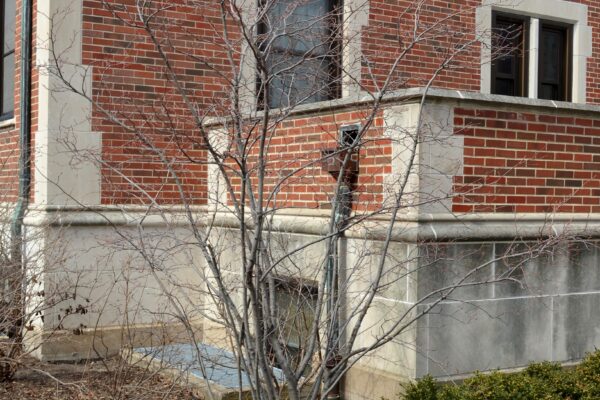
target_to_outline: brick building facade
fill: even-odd
[[[600,233],[600,7],[592,0],[497,0],[425,1],[420,8],[411,0],[323,2],[339,12],[342,29],[328,37],[335,45],[315,44],[319,64],[292,68],[300,83],[288,81],[282,67],[267,94],[269,105],[257,93],[262,86],[236,18],[259,18],[246,1],[224,13],[217,1],[155,2],[157,20],[140,23],[136,1],[64,0],[34,0],[31,81],[31,187],[24,234],[35,238],[30,248],[37,250],[61,241],[62,251],[43,258],[45,264],[61,267],[44,275],[43,287],[78,281],[93,304],[91,312],[68,320],[61,317],[62,303],[48,311],[44,321],[35,321],[35,333],[54,332],[36,351],[44,359],[75,359],[114,353],[125,341],[144,342],[164,334],[155,316],[169,305],[159,284],[146,282],[129,294],[124,283],[148,278],[116,231],[135,236],[140,226],[155,241],[169,232],[183,241],[193,235],[188,225],[147,212],[147,207],[176,209],[185,203],[198,217],[213,216],[215,230],[232,228],[228,213],[233,194],[222,191],[222,175],[211,160],[199,122],[211,138],[230,130],[232,69],[239,72],[241,104],[247,126],[254,127],[265,109],[288,110],[270,135],[265,188],[277,221],[274,235],[298,247],[323,234],[337,180],[320,163],[325,150],[338,146],[341,127],[366,126],[359,148],[352,214],[375,222],[368,235],[359,227],[347,230],[345,259],[361,271],[372,269],[375,261],[363,251],[376,254],[385,230],[380,218],[398,185],[408,175],[389,255],[404,267],[377,297],[375,313],[399,318],[408,310],[429,311],[399,337],[351,367],[344,389],[350,399],[396,394],[399,382],[429,374],[440,377],[460,377],[475,370],[510,369],[538,360],[575,361],[600,344],[600,320],[593,311],[600,303],[599,255],[596,246]],[[14,92],[2,91],[3,114],[0,118],[0,185],[7,204],[17,202],[19,169],[21,42],[17,39],[2,55],[3,88],[14,83]],[[195,250],[176,252],[165,245],[163,262],[187,283],[202,286],[202,277],[189,271],[202,258]],[[3,18],[14,21],[16,37],[21,38],[22,0],[4,0]],[[319,280],[313,268],[319,249],[310,246],[301,253],[300,277]],[[223,329],[198,314],[201,340],[217,343]],[[139,332],[135,338],[123,338],[122,328],[131,295],[139,313],[127,320]],[[377,314],[362,335],[359,343],[366,346],[378,331]],[[230,243],[221,243],[223,259],[233,266],[240,261]],[[305,101],[298,100],[313,82],[303,75],[313,75],[321,87]],[[469,282],[446,299],[442,288]],[[242,181],[232,173],[233,193],[240,192]],[[419,137],[412,153],[405,138]],[[353,282],[345,289],[361,291],[359,283]],[[553,249],[537,250],[545,239]],[[481,262],[491,267],[478,271]]]

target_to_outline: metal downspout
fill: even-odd
[[[329,325],[328,329],[330,336],[328,340],[328,344],[326,366],[327,370],[329,371],[337,366],[339,362],[339,349],[341,334],[340,330],[339,299],[339,270],[340,266],[339,257],[339,242],[344,233],[340,232],[346,224],[351,212],[352,204],[352,193],[348,183],[344,182],[340,187],[337,195],[334,200],[335,214],[335,224],[337,232],[333,240],[334,242],[329,255],[326,274],[326,290],[329,294],[327,304],[327,318]],[[328,373],[326,387],[332,386],[326,397],[330,400],[338,400],[341,398],[340,381],[331,386],[329,373]]]

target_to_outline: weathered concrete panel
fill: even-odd
[[[600,308],[600,293],[588,293],[588,294],[557,296],[555,299],[553,333],[553,360],[558,361],[568,361],[579,360],[584,357],[586,352],[592,351],[600,347],[600,315],[598,311]]]
[[[416,316],[416,310],[411,305],[391,301],[375,300],[365,318],[353,349],[367,348],[380,344],[385,340],[385,344],[370,351],[357,363],[361,368],[373,371],[379,370],[385,374],[393,374],[412,378],[416,376],[416,341],[419,333],[417,323],[411,324]]]
[[[489,261],[493,260],[493,248],[492,244],[450,243],[448,244],[434,244],[422,246],[418,272],[418,298],[428,302],[438,301],[442,296],[448,296],[447,299],[464,300],[488,299],[492,297],[492,285],[487,283],[493,280],[493,264]],[[457,286],[453,291],[446,290],[440,291],[442,289],[448,289]]]
[[[44,294],[34,296],[28,305],[33,317],[30,322],[39,335],[53,336],[52,344],[45,340],[38,352],[44,359],[71,360],[86,356],[89,352],[84,347],[93,344],[102,347],[102,351],[94,349],[99,354],[116,354],[120,346],[139,337],[156,337],[137,330],[177,323],[179,313],[185,313],[191,322],[204,316],[203,263],[197,248],[189,245],[191,234],[189,229],[166,225],[161,228],[148,226],[143,229],[129,226],[116,227],[75,225],[65,228],[52,226],[43,228],[28,225],[25,237],[37,239],[27,245],[26,254],[36,262],[30,265],[30,274],[36,274],[37,286],[31,289]],[[100,338],[107,329],[112,330],[105,341],[93,341],[94,336]],[[68,351],[68,341],[77,342],[76,350]],[[176,308],[171,298],[179,299]],[[75,336],[87,336],[77,341]],[[142,249],[150,249],[142,254]],[[115,332],[122,330],[120,336]]]
[[[469,373],[478,370],[491,370],[499,368],[511,368],[525,365],[533,361],[549,360],[552,355],[552,313],[551,300],[547,298],[523,298],[515,299],[481,301],[470,303],[451,303],[438,305],[428,317],[429,333],[426,354],[428,365],[427,372],[435,376],[449,376]]]
[[[418,257],[414,245],[395,242],[390,243],[385,256],[385,261],[380,271],[380,265],[383,254],[383,242],[347,239],[345,247],[340,249],[346,252],[345,265],[346,265],[345,288],[347,293],[354,293],[358,296],[372,289],[378,276],[379,282],[377,293],[378,297],[395,300],[408,301],[414,297],[415,280],[416,276],[413,271]]]
[[[308,281],[318,281],[323,271],[327,260],[326,256],[327,240],[320,236],[279,232],[270,232],[269,237],[269,254],[275,275],[286,277],[302,278]],[[240,243],[241,239],[239,230],[226,228],[213,228],[210,238],[219,260],[219,266],[223,269],[238,274],[242,272],[243,264],[242,248]]]
[[[594,291],[600,291],[600,252],[597,246],[597,242],[587,243],[583,242],[565,243],[540,250],[537,243],[530,244],[526,243],[515,245],[502,243],[496,244],[496,257],[500,259],[496,264],[496,277],[501,278],[510,278],[511,281],[500,282],[495,285],[495,298],[537,295],[552,295]]]

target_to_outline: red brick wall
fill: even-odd
[[[371,110],[362,110],[333,112],[325,114],[301,116],[285,121],[275,130],[269,134],[266,159],[265,200],[271,193],[275,194],[267,207],[290,207],[330,209],[337,178],[328,172],[321,164],[322,150],[336,148],[339,139],[339,130],[341,126],[360,123],[364,127]],[[391,172],[391,144],[389,139],[382,139],[383,118],[379,112],[370,128],[364,135],[359,154],[359,174],[354,186],[354,209],[371,210],[380,208],[383,198],[383,177]],[[258,143],[248,150],[249,170],[254,183],[256,183],[256,155],[258,151]],[[239,194],[241,181],[232,175],[232,181]],[[240,158],[236,150],[231,148],[232,157]],[[228,162],[233,166],[231,158]]]
[[[433,76],[438,75],[434,83],[435,87],[472,91],[479,91],[480,85],[479,71],[480,59],[480,47],[475,41],[475,8],[481,4],[481,0],[441,1],[426,1],[417,12],[416,6],[418,2],[411,0],[372,0],[369,4],[369,25],[363,28],[362,48],[364,58],[362,71],[363,83],[372,90],[380,89],[387,78],[392,76],[390,89],[425,86]],[[444,60],[452,53],[457,53],[445,70],[436,72]],[[464,50],[456,51],[458,45],[465,45]],[[394,63],[399,60],[398,65],[394,69]]]
[[[180,194],[171,173],[167,171],[157,152],[162,154],[180,174],[185,194],[195,204],[206,203],[206,155],[202,145],[203,140],[188,106],[168,76],[165,64],[146,32],[135,24],[133,1],[108,1],[113,9],[107,9],[100,0],[84,0],[83,50],[84,63],[93,66],[94,130],[102,133],[103,166],[102,203],[132,203],[147,202],[149,198],[166,203],[180,203]],[[456,211],[543,211],[551,207],[539,201],[564,202],[559,210],[578,211],[586,210],[593,196],[586,194],[587,187],[575,188],[567,177],[539,177],[535,174],[547,174],[555,168],[572,168],[574,181],[586,171],[585,162],[578,166],[561,164],[564,160],[546,160],[547,152],[530,149],[524,154],[502,148],[495,149],[493,139],[469,136],[466,156],[465,177],[457,177],[457,184],[466,197],[455,200]],[[214,1],[196,2],[181,0],[168,3],[173,7],[163,12],[155,26],[159,41],[166,45],[165,54],[177,72],[189,98],[201,115],[222,114],[228,100],[224,72],[229,67],[218,4]],[[391,88],[421,86],[426,83],[439,65],[441,54],[454,48],[457,42],[466,43],[474,40],[476,0],[453,2],[431,0],[420,10],[419,29],[423,30],[433,26],[451,13],[452,17],[432,31],[433,36],[411,49],[394,72]],[[382,84],[396,58],[410,44],[415,11],[412,0],[372,0],[370,4],[369,25],[363,29],[362,44],[365,58],[362,70],[363,84],[372,89]],[[272,139],[272,157],[269,161],[274,177],[298,164],[290,159],[314,160],[318,149],[337,137],[337,127],[343,121],[356,119],[343,113],[332,122],[327,119],[299,118],[286,124]],[[313,166],[305,171],[306,176],[298,177],[281,187],[276,198],[279,205],[299,207],[326,207],[329,202],[331,177]],[[381,203],[383,172],[391,167],[385,161],[389,147],[379,143],[380,148],[364,148],[359,181],[362,203],[368,208]],[[433,86],[479,92],[480,47],[475,43],[440,74]],[[588,65],[588,98],[591,103],[600,103],[600,65],[596,50]],[[576,0],[589,6],[590,25],[594,27],[594,47],[600,48],[600,7],[590,0]],[[482,169],[491,167],[508,169],[528,176],[515,175],[513,179]],[[557,157],[567,157],[575,143],[557,143],[563,150],[555,151]],[[482,177],[496,178],[505,183],[486,184],[479,188],[476,181]],[[105,113],[126,122],[127,128],[117,126]],[[530,158],[528,166],[509,165],[523,158]],[[541,132],[533,132],[536,141],[542,140]],[[585,157],[586,149],[579,147],[580,157]],[[496,129],[497,135],[505,135],[503,129]],[[480,127],[488,132],[495,130],[491,127]],[[527,124],[520,136],[530,129]],[[233,41],[238,39],[231,29]],[[548,188],[543,196],[541,188]],[[482,161],[483,165],[469,164]]]
[[[478,92],[480,88],[480,69],[481,59],[479,46],[475,41],[475,8],[481,5],[481,0],[462,0],[453,2],[436,0],[427,0],[419,11],[417,35],[421,35],[417,44],[413,46],[415,34],[413,30],[415,26],[415,5],[420,2],[409,0],[390,1],[386,0],[371,0],[369,4],[369,25],[363,28],[363,37],[362,42],[364,57],[362,70],[363,84],[371,89],[375,89],[374,81],[381,87],[388,75],[392,75],[391,88],[400,88],[422,86],[428,82],[440,65],[443,54],[452,54],[458,45],[468,44],[439,75],[432,85],[441,88]],[[573,0],[573,2],[587,5],[589,24],[593,30],[593,55],[588,60],[587,94],[589,103],[600,104],[600,60],[598,50],[600,46],[600,4],[594,0]],[[392,71],[393,62],[404,53],[396,69]]]
[[[84,4],[83,31],[83,63],[93,66],[93,96],[94,100],[93,129],[102,133],[103,168],[102,203],[133,203],[146,202],[151,198],[164,203],[179,203],[181,195],[172,174],[165,168],[161,153],[180,176],[184,195],[194,204],[206,203],[206,155],[202,148],[202,139],[189,106],[183,100],[184,90],[192,107],[197,107],[200,115],[204,116],[221,103],[226,102],[227,94],[223,89],[223,72],[226,56],[220,34],[221,19],[216,8],[197,1],[166,2],[162,5],[170,5],[151,25],[173,69],[177,74],[183,91],[178,90],[169,75],[165,63],[148,33],[141,28],[132,2],[110,1],[106,7],[101,0],[85,0]],[[126,124],[126,128],[114,123],[110,116]]]
[[[588,17],[589,21],[588,23],[592,28],[593,32],[592,41],[592,48],[593,52],[592,57],[588,58],[587,85],[587,97],[589,103],[600,104],[600,20],[600,3],[594,0],[580,0],[577,2],[588,5]]]
[[[32,6],[34,11],[32,17],[32,41],[33,45],[32,50],[32,64],[31,91],[32,95],[31,104],[31,154],[32,156],[30,160],[31,172],[31,185],[30,198],[33,203],[35,200],[34,192],[35,178],[35,161],[33,156],[36,142],[36,133],[38,129],[38,120],[39,110],[38,103],[40,86],[39,85],[39,70],[36,66],[36,56],[35,51],[37,39],[36,29],[37,23],[37,14],[35,11],[37,8],[37,0],[35,0]],[[20,116],[20,111],[15,113],[18,119]]]
[[[491,109],[455,108],[455,133],[464,136],[464,175],[454,177],[454,191],[457,195],[453,201],[453,212],[600,212],[600,116],[593,118],[588,116],[559,113],[498,111]]]
[[[18,143],[19,137],[18,132],[15,128],[11,127],[4,130],[0,128],[0,194],[1,192],[0,201],[5,202],[15,202],[18,191],[18,182],[17,178],[18,174],[18,159],[19,155],[18,148]]]

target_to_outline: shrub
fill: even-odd
[[[405,400],[435,400],[439,399],[438,394],[441,388],[435,381],[431,376],[427,376],[417,382],[412,382],[406,385],[406,393],[404,397]]]
[[[576,384],[581,395],[581,399],[600,399],[600,351],[596,351],[596,352],[589,354],[576,368],[573,375],[575,376]]]
[[[405,393],[401,398],[405,400],[585,400],[600,399],[600,350],[587,355],[585,359],[574,369],[565,369],[557,363],[544,362],[531,364],[521,372],[512,374],[502,373],[498,371],[484,374],[477,373],[460,384],[446,384],[442,385],[429,376],[404,387]]]

